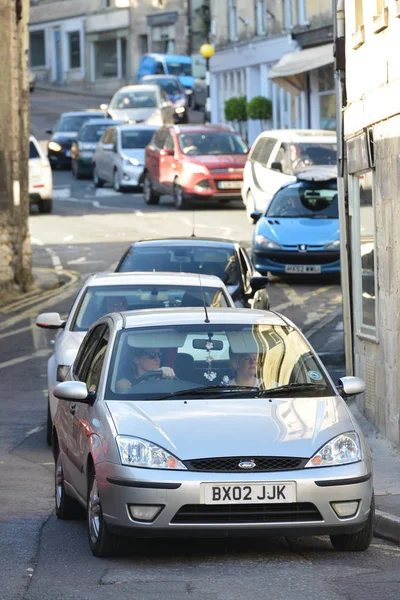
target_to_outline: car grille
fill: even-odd
[[[267,252],[256,252],[255,254],[261,257],[264,257],[272,261],[282,264],[290,264],[313,265],[327,264],[335,262],[340,259],[340,252],[289,252],[269,251]]]
[[[228,523],[282,523],[319,522],[323,521],[322,516],[313,503],[295,503],[283,504],[279,504],[248,504],[206,505],[186,505],[182,506],[172,519],[171,523],[191,524],[196,523],[205,524]]]
[[[292,457],[224,457],[220,458],[215,458],[195,459],[183,461],[188,470],[207,472],[261,472],[282,471],[300,469],[304,467],[308,459]],[[241,469],[238,464],[243,461],[253,461],[255,465],[254,469]]]

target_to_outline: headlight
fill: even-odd
[[[362,459],[362,454],[359,437],[357,433],[353,431],[338,436],[327,443],[310,459],[306,465],[306,467],[316,467],[335,466],[358,462]]]
[[[183,114],[185,111],[185,107],[183,106],[179,106],[175,108],[175,112],[178,114]]]
[[[186,470],[186,467],[174,456],[162,448],[150,442],[138,438],[123,436],[117,436],[116,440],[118,447],[122,464],[127,466],[160,469],[171,469]]]
[[[264,248],[273,249],[279,249],[280,245],[273,241],[272,241],[260,234],[255,236],[255,238],[256,244]]]
[[[340,248],[340,240],[335,240],[335,241],[330,243],[326,245],[326,249],[329,249],[336,250]]]
[[[123,164],[126,166],[137,166],[141,165],[140,161],[134,158],[124,158],[123,160]]]
[[[56,142],[52,141],[51,141],[48,146],[49,149],[53,151],[58,152],[62,150],[62,146]]]

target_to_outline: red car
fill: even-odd
[[[176,209],[183,209],[191,202],[197,202],[203,205],[211,200],[226,202],[233,199],[240,199],[244,167],[249,149],[238,133],[228,127],[220,125],[191,125],[181,126],[164,126],[156,132],[145,152],[145,167],[143,187],[145,204],[158,204],[161,195],[173,195]]]

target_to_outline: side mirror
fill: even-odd
[[[38,327],[50,329],[61,329],[65,327],[65,321],[62,320],[59,313],[53,312],[55,313],[43,313],[39,315],[36,319],[35,323]]]
[[[339,379],[337,386],[336,386],[341,396],[346,397],[360,394],[365,391],[365,384],[363,380],[357,377],[351,376],[346,376]]]
[[[51,129],[47,129],[46,132],[47,134],[51,135],[53,132],[53,130]]]
[[[272,163],[270,168],[273,170],[277,171],[282,172],[282,166],[281,162],[277,161]]]
[[[174,152],[175,153],[173,149],[167,148],[169,149],[163,149],[160,151],[160,155],[163,156],[174,156]]]
[[[113,151],[114,149],[114,144],[110,143],[106,143],[108,144],[103,144],[102,146],[104,151]]]
[[[255,276],[250,279],[250,285],[253,291],[255,292],[259,290],[263,289],[269,284],[269,280],[267,276]]]
[[[100,105],[100,109],[104,111],[106,111],[108,109],[109,105],[104,103]]]
[[[71,401],[76,402],[84,403],[92,406],[95,400],[95,394],[88,391],[86,383],[78,381],[65,381],[57,384],[53,392],[54,396],[61,400]]]
[[[254,223],[257,223],[261,217],[262,215],[261,211],[255,210],[250,214],[250,216]]]

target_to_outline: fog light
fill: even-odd
[[[332,502],[331,505],[335,512],[339,518],[349,518],[354,516],[358,512],[359,501],[349,501],[347,502]]]
[[[149,505],[129,505],[129,510],[131,517],[135,520],[140,521],[144,521],[148,522],[153,521],[156,517],[162,510],[163,506]]]
[[[195,191],[201,192],[203,191],[210,190],[211,188],[210,182],[207,180],[203,180],[199,182],[194,186]]]

